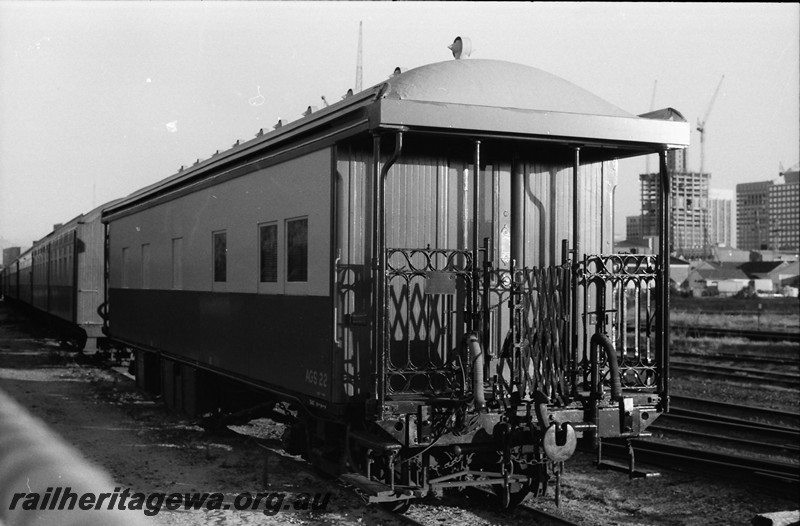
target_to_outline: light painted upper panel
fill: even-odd
[[[493,60],[469,59],[465,60],[453,60],[427,65],[410,70],[387,81],[388,88],[383,98],[517,109],[625,117],[634,116],[580,87],[554,75],[533,67],[504,61]]]

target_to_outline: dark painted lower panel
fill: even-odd
[[[334,384],[331,380],[332,349],[332,314],[330,297],[261,295],[255,294],[159,290],[109,289],[109,329],[111,337],[171,354],[190,362],[197,362],[215,369],[286,390],[305,394],[329,402]]]

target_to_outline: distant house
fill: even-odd
[[[789,263],[785,261],[753,261],[741,264],[738,268],[747,274],[752,279],[766,279],[770,277],[770,275],[776,272],[781,268],[789,266]]]
[[[687,261],[671,255],[670,260],[670,281],[672,286],[679,288],[684,288],[690,271],[690,263]]]
[[[749,262],[738,267],[747,274],[754,282],[755,289],[767,292],[780,292],[784,286],[796,286],[798,274],[798,269],[800,265],[797,261],[793,262],[792,261],[769,261]]]
[[[778,287],[792,287],[796,288],[800,287],[800,261],[794,261],[783,267],[777,269],[771,273],[771,276]]]
[[[743,263],[724,262],[718,263],[704,261],[698,263],[688,274],[686,286],[695,296],[708,295],[716,295],[727,296],[734,295],[745,288],[750,287],[756,292],[775,293],[781,293],[787,287],[797,287],[800,280],[800,263],[784,261],[751,261]]]
[[[800,262],[796,261],[791,262],[787,261],[767,261],[763,262],[750,262],[739,267],[750,276],[754,280],[767,280],[771,282],[773,291],[780,292],[783,287],[790,286],[797,287],[800,273]]]
[[[737,268],[704,268],[698,267],[689,272],[687,280],[688,287],[694,296],[715,295],[733,296],[741,290],[749,286],[751,280],[745,272]]]

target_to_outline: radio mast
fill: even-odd
[[[359,23],[359,36],[358,41],[357,60],[356,75],[355,88],[355,92],[358,93],[362,90],[362,77],[363,73],[362,62],[362,26],[363,22],[361,20]]]

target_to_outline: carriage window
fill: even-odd
[[[278,257],[277,224],[261,225],[259,229],[260,243],[260,282],[264,283],[277,282],[277,278],[278,268],[277,269]]]
[[[308,218],[303,219],[289,220],[286,224],[287,252],[287,282],[303,282],[307,281],[308,267]]]
[[[213,258],[214,256],[213,270],[214,282],[226,282],[226,264],[227,260],[226,233],[225,231],[213,233]]]

